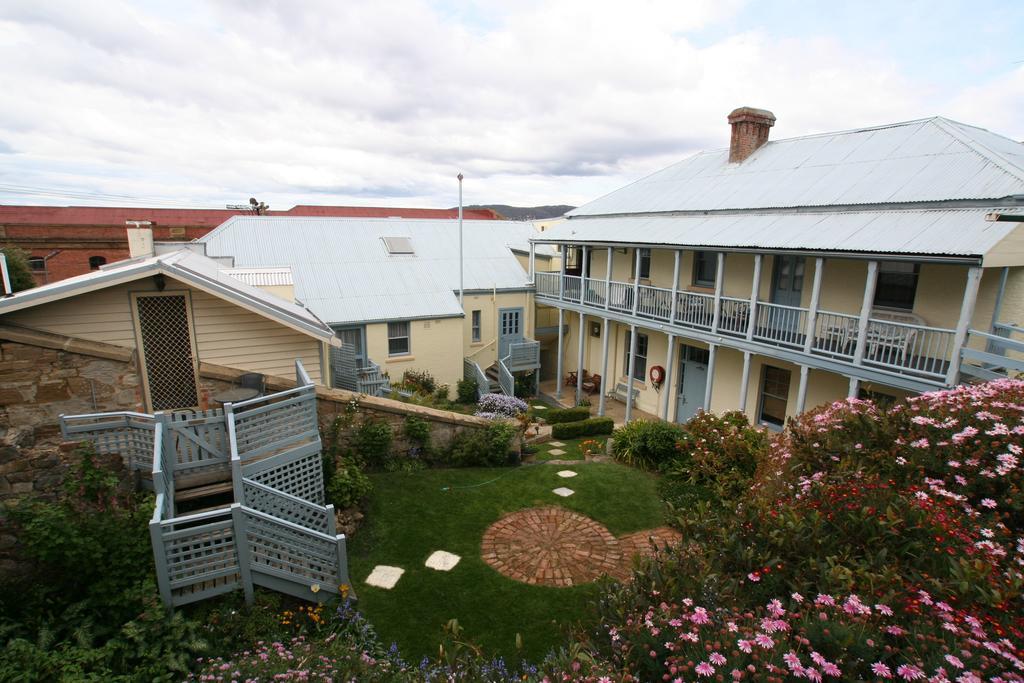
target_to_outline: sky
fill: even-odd
[[[742,105],[770,109],[777,117],[772,139],[943,115],[1024,141],[1024,2],[915,0],[813,2],[809,0],[539,0],[450,2],[410,0],[148,0],[0,0],[0,203],[220,207],[257,198],[280,210],[298,204],[451,207],[458,203],[457,173],[463,172],[465,204],[581,204],[701,150],[728,146],[727,112]]]

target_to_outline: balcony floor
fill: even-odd
[[[564,407],[573,407],[575,403],[575,387],[564,386],[561,400],[555,398],[555,380],[545,380],[540,383],[540,390],[541,396],[551,402],[556,403]],[[605,416],[612,418],[617,428],[625,423],[625,403],[609,398],[606,402]],[[632,419],[660,420],[660,417],[634,407],[631,415]],[[590,395],[583,393],[591,401],[592,415],[596,417],[600,396],[596,393]]]

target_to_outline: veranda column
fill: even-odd
[[[536,280],[535,276],[536,272],[536,244],[531,241],[530,243],[529,262],[529,280],[531,285],[536,285]]]
[[[861,309],[858,324],[858,332],[853,363],[861,366],[865,352],[869,320],[874,298],[877,283],[878,261],[869,261]]]
[[[582,389],[584,374],[584,361],[585,341],[586,337],[585,332],[585,316],[583,312],[579,312],[579,336],[577,366],[576,399],[576,405],[579,405],[582,399]]]
[[[555,397],[560,399],[562,394],[563,370],[564,315],[564,309],[558,308],[558,331],[556,355],[557,357],[557,365],[556,386]]]
[[[705,412],[710,411],[711,401],[713,393],[713,388],[717,350],[717,344],[709,344],[709,351],[708,375],[705,392],[704,403],[704,408]]]
[[[611,295],[610,288],[612,272],[613,252],[613,248],[609,247],[607,251],[606,276],[605,281],[605,299],[604,306],[605,310],[609,310]]]
[[[739,408],[740,412],[746,412],[746,407],[751,364],[751,358],[752,354],[748,351],[744,351],[743,356],[743,367],[739,392]]]
[[[804,352],[809,354],[812,350],[816,334],[816,321],[820,300],[820,292],[823,273],[823,269],[825,260],[819,257],[815,259],[815,270],[805,333]]]
[[[672,380],[673,374],[673,363],[675,356],[675,350],[676,338],[674,334],[668,334],[668,345],[666,353],[665,374],[665,380],[662,385],[662,419],[668,422]],[[678,263],[678,251],[677,253],[677,265]]]
[[[640,273],[641,253],[640,248],[635,248],[634,280],[633,289],[633,293],[632,312],[635,317],[637,315],[639,300]]]
[[[807,389],[809,373],[809,366],[801,365],[800,368],[800,377],[797,400],[796,413],[801,415],[805,410]]]
[[[681,257],[681,250],[674,250],[674,267],[673,271],[672,296],[670,307],[670,315],[669,320],[670,324],[674,324],[678,305],[678,287]]]
[[[754,262],[753,279],[749,308],[749,314],[746,338],[751,341],[756,328],[757,307],[760,285],[763,254],[755,254]]]
[[[603,318],[602,343],[602,359],[601,382],[598,415],[603,417],[605,413],[606,396],[608,392],[606,386],[608,375],[609,330],[610,322],[608,318]]]
[[[562,245],[559,283],[559,300],[564,300],[564,287],[566,272],[566,264],[569,245]]]
[[[627,424],[631,421],[633,385],[633,376],[635,368],[635,355],[637,340],[637,336],[636,325],[630,325],[630,341],[626,388],[627,386],[626,396],[625,423]]]
[[[946,385],[953,385],[957,383],[960,368],[961,350],[966,340],[971,320],[973,315],[983,270],[979,267],[971,267],[968,271],[966,285],[959,318],[954,337],[949,366],[946,377]]]
[[[589,274],[588,261],[587,263],[588,253],[588,248],[585,244],[582,248],[580,274],[580,284],[579,303],[582,305],[586,303],[587,281]]]
[[[714,307],[712,327],[712,332],[717,334],[720,322],[721,312],[721,302],[724,280],[725,252],[718,252],[717,257],[715,286],[714,301]]]
[[[1003,267],[1001,270],[999,284],[997,289],[989,331],[993,335],[1000,334],[995,325],[999,322],[1003,300],[1005,293],[1009,271],[1009,267]],[[986,342],[986,352],[1001,355],[1005,355],[1005,350],[999,349],[991,339]]]
[[[849,379],[848,398],[857,398],[859,393],[859,379],[851,376]]]

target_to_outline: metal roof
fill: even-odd
[[[272,267],[270,268],[230,268],[223,271],[232,277],[253,286],[259,287],[272,286],[290,286],[294,284],[290,267]]]
[[[463,316],[456,293],[459,286],[458,221],[450,220],[309,218],[275,217],[235,217],[201,239],[211,256],[231,256],[238,267],[291,266],[296,296],[322,319],[333,325],[374,321]],[[511,250],[528,251],[530,238],[538,234],[532,223],[505,221],[467,221],[464,226],[464,281],[466,290],[514,290],[528,287],[528,276]],[[415,254],[388,254],[383,241],[384,237],[408,237]]]
[[[129,259],[104,266],[99,270],[19,292],[0,300],[0,315],[135,280],[160,273],[184,282],[311,336],[335,345],[340,345],[332,330],[311,311],[294,303],[280,298],[231,276],[214,260],[188,249],[143,258]]]
[[[986,214],[995,210],[1002,214],[1021,215],[1024,209],[938,208],[865,211],[743,212],[702,215],[650,215],[586,218],[564,221],[542,234],[537,239],[581,243],[627,243],[703,247],[766,249],[975,257],[986,255],[1016,229],[1024,229],[1022,222],[986,221]]]
[[[705,151],[568,212],[570,217],[680,211],[747,210],[775,208],[839,206],[958,200],[992,200],[1024,194],[1024,144],[973,126],[938,117],[884,126],[770,141],[741,163],[728,163],[728,150]]]

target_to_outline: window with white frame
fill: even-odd
[[[648,248],[639,248],[640,274],[640,279],[650,279],[651,255],[651,250]],[[636,278],[636,253],[634,252],[632,261],[631,262],[631,278]]]
[[[635,362],[633,376],[634,380],[645,381],[647,369],[648,337],[646,334],[638,333],[635,354]],[[631,333],[626,330],[625,335],[624,367],[625,373],[623,374],[628,374],[630,350],[631,338]]]
[[[388,322],[388,350],[389,356],[409,355],[411,351],[410,334],[410,324],[407,320],[400,322]]]
[[[907,310],[913,310],[920,268],[919,264],[907,262],[888,262],[884,261],[879,263],[874,302],[874,306]]]
[[[786,412],[790,386],[791,371],[767,365],[763,368],[759,407],[759,423],[781,428],[785,425]]]
[[[709,287],[714,287],[717,273],[717,253],[709,251],[694,251],[693,284],[698,286]]]
[[[476,343],[481,341],[481,310],[473,310],[471,313],[471,326],[472,342]]]

